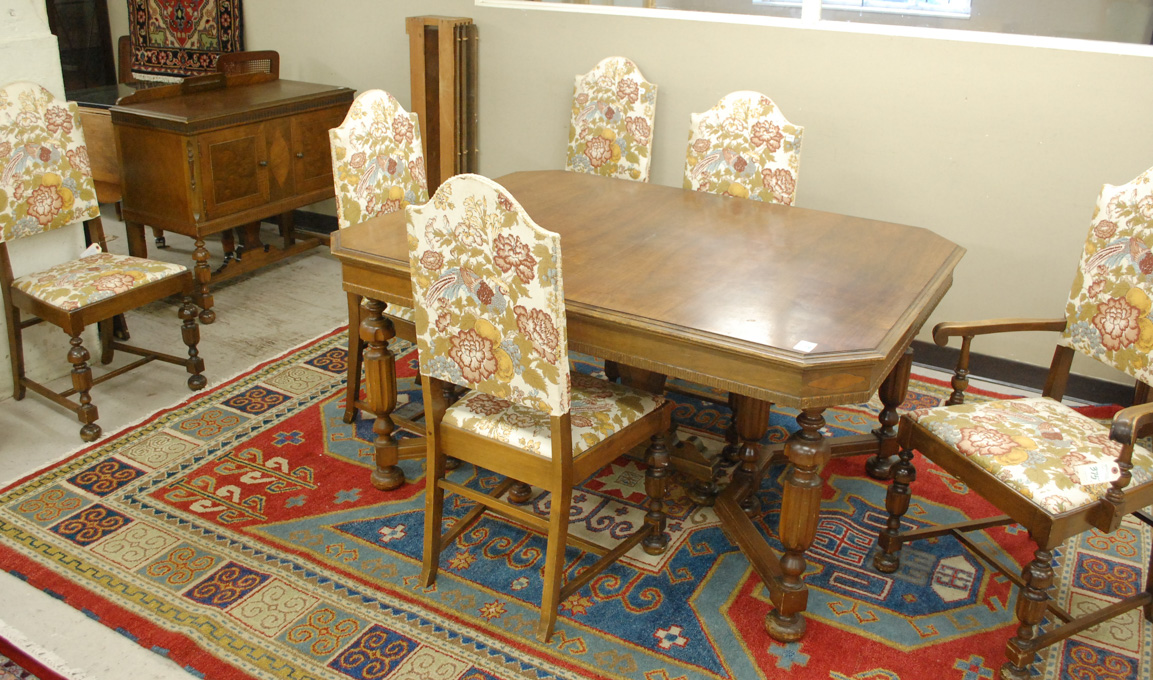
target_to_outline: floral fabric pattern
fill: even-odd
[[[516,201],[499,184],[478,175],[465,174],[452,177],[441,185],[429,204],[407,208],[407,219],[417,341],[421,373],[480,391],[488,395],[557,416],[569,411],[570,385],[559,235],[536,226]]]
[[[47,89],[32,83],[18,81],[0,90],[0,243],[52,230],[98,216],[99,212],[86,149],[75,103],[58,101]]]
[[[376,215],[394,212],[410,204],[422,204],[428,201],[426,177],[418,119],[415,113],[408,113],[390,93],[375,89],[361,93],[354,101],[342,125],[329,131],[335,185],[338,225],[342,229],[364,221]],[[413,310],[389,303],[385,315],[413,323]]]
[[[370,90],[360,94],[354,101],[342,125],[329,131],[334,174],[339,228],[345,228],[367,220],[376,215],[394,212],[410,204],[422,204],[428,200],[425,167],[417,115],[406,111],[392,95],[381,90]]]
[[[579,373],[573,372],[570,417],[573,435],[573,455],[579,455],[662,405],[665,398]],[[443,423],[484,435],[528,452],[551,458],[550,418],[547,413],[473,390],[447,409]]]
[[[1091,463],[1112,463],[1121,450],[1121,445],[1110,439],[1108,428],[1060,403],[1043,396],[914,410],[908,416],[942,442],[987,471],[1015,491],[1051,514],[1067,512],[1097,501],[1108,491],[1110,484],[1081,485],[1077,471],[1078,466]],[[1146,448],[1134,447],[1132,477],[1128,488],[1153,481],[1153,456]]]
[[[1067,326],[1058,343],[1093,357],[1146,383],[1153,382],[1153,370],[1148,359],[1153,346],[1153,211],[1153,168],[1120,187],[1106,185],[1099,196],[1084,249],[1066,307]]]
[[[574,91],[566,166],[566,170],[648,182],[651,154],[657,86],[645,80],[634,63],[623,57],[611,57],[603,60],[588,73],[576,77]]]
[[[683,188],[792,206],[798,174],[803,127],[791,124],[768,97],[755,92],[740,91],[724,96],[714,107],[703,113],[692,114]]]
[[[64,310],[72,310],[125,293],[134,288],[186,272],[186,268],[182,265],[109,253],[100,253],[95,255],[75,259],[36,273],[24,276],[13,281],[12,287],[48,304]]]

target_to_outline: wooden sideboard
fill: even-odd
[[[213,274],[208,264],[205,236],[289,213],[293,210],[334,196],[328,130],[341,124],[356,93],[350,88],[283,80],[264,74],[232,76],[217,74],[187,79],[182,84],[139,91],[110,108],[121,167],[122,209],[132,255],[146,256],[145,225],[195,238],[194,269],[205,324],[215,319],[208,283],[235,276],[318,245],[317,238],[295,238],[290,219],[281,225],[284,242],[279,248],[263,245]]]

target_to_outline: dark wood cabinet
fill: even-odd
[[[206,236],[283,214],[334,195],[328,129],[340,125],[356,93],[347,88],[264,77],[218,75],[188,79],[182,85],[145,90],[111,108],[122,177],[122,208],[132,254],[145,255],[144,225],[196,238],[195,268],[203,305],[210,308],[209,281],[228,278],[318,244],[315,238],[294,238],[288,225],[283,247],[252,252],[213,275],[207,265]]]

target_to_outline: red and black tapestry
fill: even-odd
[[[127,0],[132,51],[132,72],[137,78],[166,80],[215,72],[217,58],[222,53],[244,50],[241,0]]]

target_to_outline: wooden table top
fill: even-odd
[[[538,224],[561,235],[563,277],[572,349],[796,407],[828,406],[868,399],[951,285],[952,272],[965,249],[925,229],[793,207],[773,205],[663,186],[561,171],[519,172],[498,178]],[[335,234],[330,247],[345,264],[346,289],[376,288],[385,302],[409,303],[411,296],[401,285],[357,280],[355,269],[407,276],[409,256],[403,212],[380,216]]]

